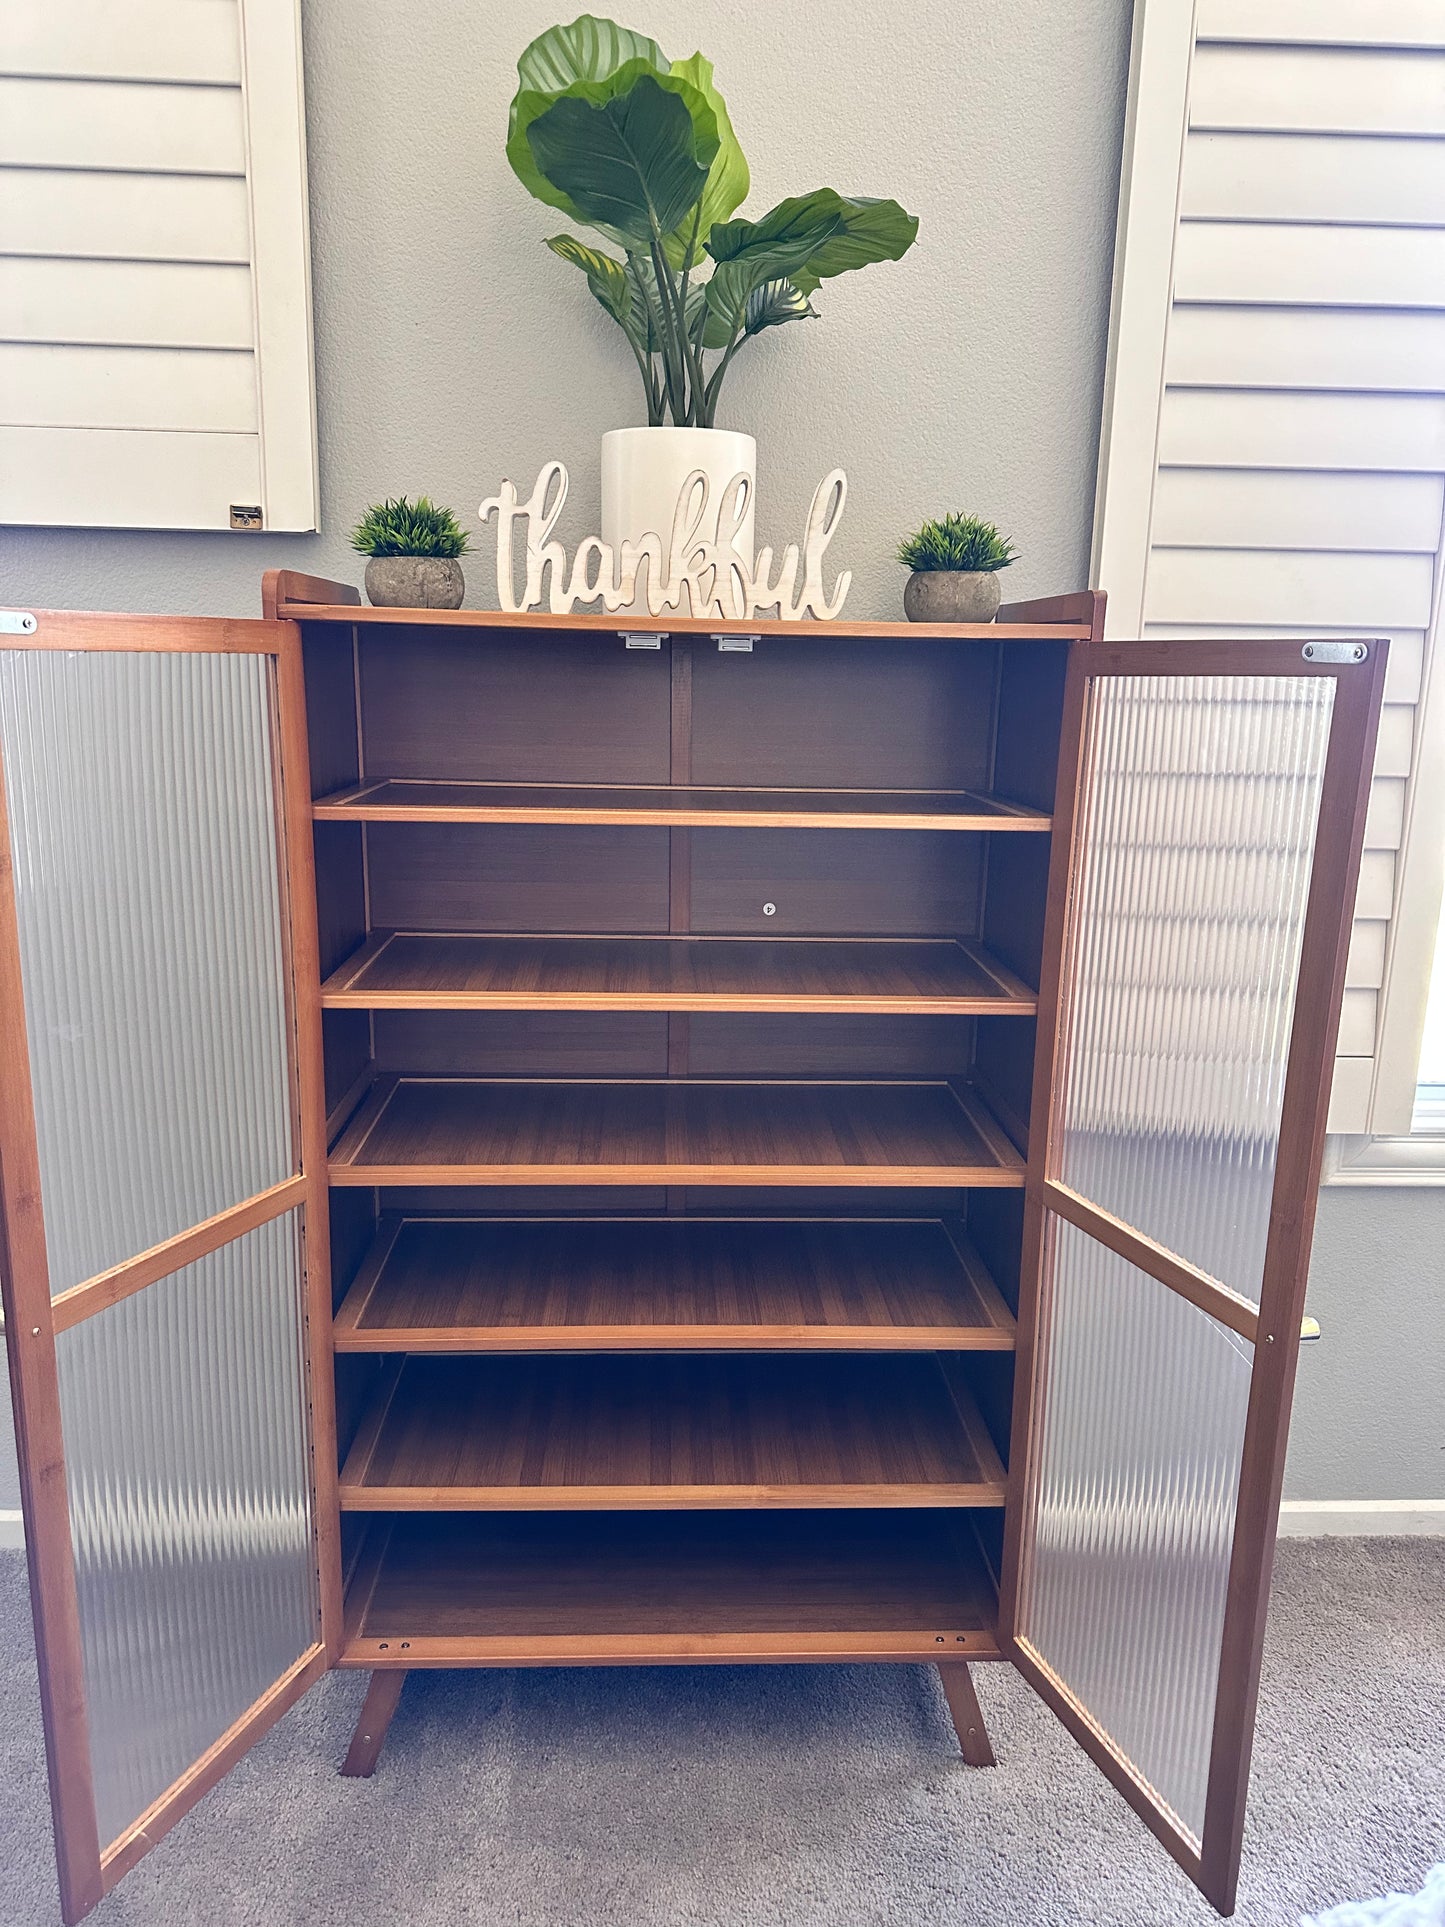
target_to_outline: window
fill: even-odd
[[[1091,580],[1109,591],[1109,632],[1116,637],[1388,637],[1390,658],[1329,1115],[1338,1176],[1390,1163],[1381,1145],[1399,1145],[1408,1181],[1445,1181],[1445,1090],[1418,1112],[1438,1130],[1416,1129],[1416,1076],[1445,1080],[1445,1047],[1421,1058],[1445,864],[1445,684],[1440,608],[1445,588],[1445,286],[1439,249],[1445,166],[1445,11],[1424,28],[1410,0],[1304,8],[1292,0],[1140,0],[1136,6]],[[1432,1007],[1429,1038],[1445,1033],[1445,990]]]
[[[0,523],[64,526],[310,530],[318,524],[299,0],[66,0],[7,0],[0,44]]]

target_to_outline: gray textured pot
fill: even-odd
[[[454,609],[461,606],[465,586],[461,565],[456,559],[427,556],[372,556],[367,562],[364,579],[367,596],[372,605],[390,607]]]
[[[1001,589],[997,571],[931,571],[911,573],[905,587],[904,607],[907,618],[914,622],[985,623],[994,619],[1001,601]]]

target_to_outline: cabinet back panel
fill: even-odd
[[[366,773],[368,777],[566,783],[658,784],[669,781],[670,664],[667,652],[628,652],[616,635],[457,631],[369,627],[362,634],[360,664]]]
[[[692,782],[704,785],[903,789],[954,789],[986,786],[990,756],[997,647],[992,644],[763,638],[751,655],[722,653],[704,637],[694,645],[692,680]]]
[[[891,1188],[748,1187],[685,1187],[671,1194],[673,1208],[704,1216],[732,1213],[752,1217],[775,1215],[810,1216],[831,1219],[877,1216],[924,1216],[961,1213],[969,1193],[955,1189]]]
[[[447,1187],[384,1187],[378,1192],[381,1212],[418,1216],[503,1216],[588,1217],[690,1214],[710,1218],[729,1215],[753,1218],[770,1216],[823,1218],[960,1216],[971,1194],[953,1189],[772,1187],[702,1187],[665,1189],[657,1187]],[[1013,1302],[1017,1295],[1016,1273],[1004,1293]],[[1021,1191],[978,1194],[1021,1199]]]
[[[666,1075],[668,1019],[663,1013],[509,1012],[382,1010],[373,1014],[377,1068],[383,1072],[492,1075],[633,1077]]]
[[[688,1072],[698,1076],[799,1076],[803,1077],[936,1076],[967,1073],[973,1058],[974,1020],[966,1017],[947,1017],[692,1013],[688,1025]]]
[[[702,934],[811,935],[974,935],[978,928],[982,837],[969,832],[696,829],[691,832],[691,929]],[[764,916],[763,904],[774,903],[775,915]],[[1042,838],[1014,838],[1010,841],[1044,842]]]
[[[372,1017],[377,1071],[403,1074],[639,1077],[669,1074],[669,1018],[665,1013],[379,1010]],[[948,1017],[693,1013],[686,1019],[686,1073],[696,1076],[741,1077],[941,1076],[967,1074],[974,1059],[975,1019]]]
[[[617,1215],[660,1214],[667,1208],[669,1192],[659,1187],[586,1187],[582,1186],[492,1187],[435,1186],[383,1188],[379,1194],[383,1212],[398,1212],[409,1215],[598,1216]]]
[[[372,927],[422,930],[665,933],[668,927],[669,879],[669,833],[666,828],[593,826],[410,824],[368,825]]]

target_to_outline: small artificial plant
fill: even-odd
[[[436,506],[425,495],[412,502],[404,496],[371,506],[351,534],[352,548],[370,557],[388,556],[459,557],[468,550],[469,538],[449,508]]]
[[[914,573],[951,572],[987,573],[1002,570],[1018,558],[1011,542],[1001,536],[996,526],[971,515],[953,514],[928,522],[898,545],[897,559]]]
[[[515,174],[537,199],[596,231],[621,252],[613,255],[566,233],[551,237],[546,245],[585,274],[592,295],[624,332],[643,379],[649,424],[712,427],[725,374],[741,346],[768,328],[817,316],[810,299],[823,279],[905,253],[919,225],[896,201],[847,197],[827,187],[784,200],[758,221],[731,218],[749,192],[749,170],[709,63],[700,53],[670,63],[652,39],[604,19],[584,15],[535,39],[518,59],[519,89],[512,102],[506,152]]]

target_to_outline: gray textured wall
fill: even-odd
[[[854,0],[822,10],[804,0],[636,0],[624,14],[677,57],[699,46],[711,57],[754,174],[749,212],[817,185],[898,197],[923,223],[907,259],[827,284],[818,301],[824,319],[764,335],[734,362],[720,424],[749,428],[760,440],[759,540],[794,539],[816,481],[837,462],[850,473],[851,500],[830,556],[856,571],[849,614],[897,614],[903,576],[889,552],[906,525],[943,508],[968,507],[1000,521],[1025,554],[1008,579],[1011,593],[1050,593],[1085,581],[1127,58],[1129,0],[974,0],[919,0],[892,18]],[[573,474],[565,531],[574,539],[597,528],[597,448],[602,431],[639,420],[640,384],[622,338],[591,301],[582,278],[541,246],[565,221],[531,200],[506,167],[502,147],[517,52],[564,11],[552,0],[438,0],[419,8],[359,0],[305,0],[305,23],[323,532],[313,537],[5,531],[0,591],[45,606],[252,615],[262,568],[279,565],[359,580],[344,534],[368,501],[384,493],[428,491],[467,517],[504,474],[529,485],[543,459],[559,455]],[[492,566],[479,553],[469,600],[492,605]]]
[[[737,7],[717,0],[649,0],[626,14],[676,55],[700,46],[712,57],[754,172],[753,212],[815,184],[897,196],[923,220],[919,242],[906,261],[825,286],[821,322],[766,336],[736,363],[723,423],[753,430],[760,442],[760,540],[792,538],[817,478],[836,462],[850,471],[850,506],[832,554],[856,572],[849,614],[896,614],[902,576],[888,555],[904,526],[944,507],[966,507],[995,517],[1023,549],[1009,592],[1043,594],[1085,581],[1128,46],[1129,0],[974,0],[920,0],[893,16],[850,0],[823,13],[800,0]],[[602,431],[638,419],[631,360],[574,275],[540,246],[557,224],[511,178],[500,151],[516,51],[557,14],[545,0],[517,0],[504,11],[453,0],[407,9],[365,0],[305,0],[323,532],[305,537],[10,531],[0,534],[0,597],[35,606],[254,614],[261,569],[279,564],[357,580],[344,531],[377,494],[426,490],[468,515],[502,475],[529,482],[543,458],[559,454],[573,472],[570,539],[596,527],[596,450]],[[1445,1493],[1438,1366],[1445,1348],[1436,1255],[1445,1245],[1445,1193],[1326,1193],[1310,1297],[1327,1335],[1302,1361],[1289,1490],[1305,1498],[1435,1497]],[[491,568],[478,556],[469,600],[491,603]],[[14,1504],[13,1465],[0,1465],[0,1507]]]
[[[1307,1308],[1322,1324],[1323,1340],[1302,1347],[1286,1478],[1286,1496],[1300,1500],[1445,1499],[1445,1188],[1329,1187],[1321,1193]]]

